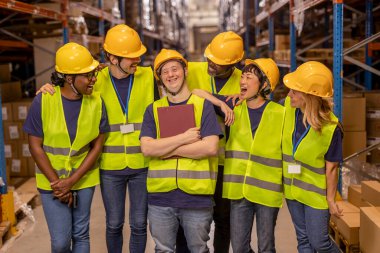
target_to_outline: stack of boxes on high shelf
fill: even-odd
[[[22,130],[22,127],[27,115],[32,99],[21,99],[22,95],[20,81],[11,81],[11,64],[5,64],[0,66],[0,81],[2,104],[2,113],[4,136],[4,146],[6,162],[7,183],[11,182],[9,177],[27,177],[34,176],[35,164],[29,151],[27,136]]]

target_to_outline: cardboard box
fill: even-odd
[[[372,150],[367,153],[367,162],[371,163],[372,164],[379,164],[380,162],[380,145],[378,145],[377,148],[376,148]],[[368,137],[367,140],[367,146],[370,146],[375,144],[380,143],[380,137]]]
[[[339,219],[337,219],[337,226],[338,230],[340,233],[347,241],[350,245],[357,244],[359,243],[359,238],[360,218],[360,212],[357,212],[353,213],[346,213]]]
[[[27,157],[29,158],[24,158],[26,159],[28,174],[28,176],[32,177],[35,176],[36,165],[34,159],[31,157]]]
[[[363,201],[361,194],[361,185],[350,185],[348,188],[348,202],[359,208],[362,207],[370,206],[367,202]]]
[[[3,123],[4,133],[4,139],[5,141],[20,140],[24,139],[24,134],[22,130],[22,123],[20,122],[5,122]]]
[[[365,92],[364,95],[366,99],[366,103],[367,109],[380,109],[380,93],[378,92]]]
[[[5,64],[1,64],[0,67],[0,83],[10,82],[11,81],[11,77],[12,65],[9,63]]]
[[[358,132],[344,132],[343,145],[343,157],[347,157],[355,153],[363,150],[367,147],[366,143],[367,135],[365,131],[360,131]],[[366,153],[364,153],[359,156],[360,161],[366,161]]]
[[[289,35],[275,35],[275,50],[285,50],[290,48],[290,39]]]
[[[360,210],[360,219],[361,227],[359,232],[360,248],[362,253],[380,253],[380,207],[362,207]]]
[[[373,109],[369,109],[371,110],[367,110],[367,127],[366,125],[367,129],[368,136],[375,137],[380,137],[380,108],[379,110]]]
[[[337,201],[337,206],[338,204],[339,208],[343,210],[343,214],[352,213],[359,213],[359,208],[350,203],[346,201]],[[337,224],[337,220],[340,219],[333,215],[331,215],[331,218],[330,218],[333,223]]]
[[[31,105],[32,101],[31,99],[26,99],[12,103],[12,107],[13,119],[15,121],[23,121],[26,119],[27,115],[28,112]]]
[[[18,143],[14,141],[10,141],[5,143],[4,144],[5,158],[18,158],[19,156],[19,149],[17,144]]]
[[[21,158],[17,159],[9,159],[10,171],[10,176],[22,177],[26,177],[29,176],[28,173],[27,162],[25,158]]]
[[[2,118],[3,122],[12,122],[13,120],[12,110],[12,106],[11,103],[3,103],[2,106]]]
[[[345,131],[365,131],[366,129],[366,99],[363,97],[344,97],[343,100],[343,126]]]
[[[26,158],[32,157],[30,152],[29,150],[29,146],[28,141],[24,140],[20,140],[22,141],[17,141],[17,145],[19,157]]]
[[[364,201],[368,201],[371,205],[375,206],[380,207],[380,182],[376,181],[363,181],[361,182],[362,190],[362,198]]]
[[[14,82],[0,83],[0,89],[2,98],[2,102],[10,102],[20,100],[22,96],[21,85],[19,81]]]

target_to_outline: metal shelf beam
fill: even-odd
[[[22,2],[11,0],[0,0],[0,8],[3,8],[8,9],[14,11],[31,14],[39,16],[56,20],[65,20],[66,18],[63,14],[58,12],[33,5]]]

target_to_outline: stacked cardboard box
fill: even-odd
[[[7,168],[7,172],[10,177],[28,177],[34,175],[35,165],[30,153],[27,140],[27,135],[23,133],[22,127],[25,120],[32,100],[30,99],[26,99],[15,102],[2,104],[2,113],[3,119],[4,141],[5,145],[4,145]]]
[[[362,93],[352,93],[346,95],[343,99],[343,126],[344,130],[343,147],[343,156],[346,157],[351,155],[366,148],[366,135],[367,137],[366,128],[366,99]],[[366,154],[362,154],[359,158],[363,161],[366,161]]]
[[[362,187],[362,199],[371,205],[368,207],[360,207],[360,220],[361,224],[360,231],[360,249],[362,253],[376,253],[380,252],[380,181],[362,181],[361,185]]]
[[[337,201],[339,208],[343,210],[343,215],[339,219],[335,216],[331,216],[331,220],[336,226],[339,232],[343,238],[347,241],[349,245],[357,245],[359,242],[360,215],[359,208],[350,203],[346,201]]]
[[[367,133],[367,145],[369,146],[380,142],[380,92],[370,92],[366,93],[365,92],[367,111],[366,125]],[[371,151],[368,155],[367,159],[369,163],[376,164],[380,164],[380,148]]]

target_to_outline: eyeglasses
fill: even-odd
[[[88,80],[91,81],[93,77],[97,77],[98,73],[99,72],[95,70],[87,73],[79,74],[78,75],[82,76],[87,77]]]

